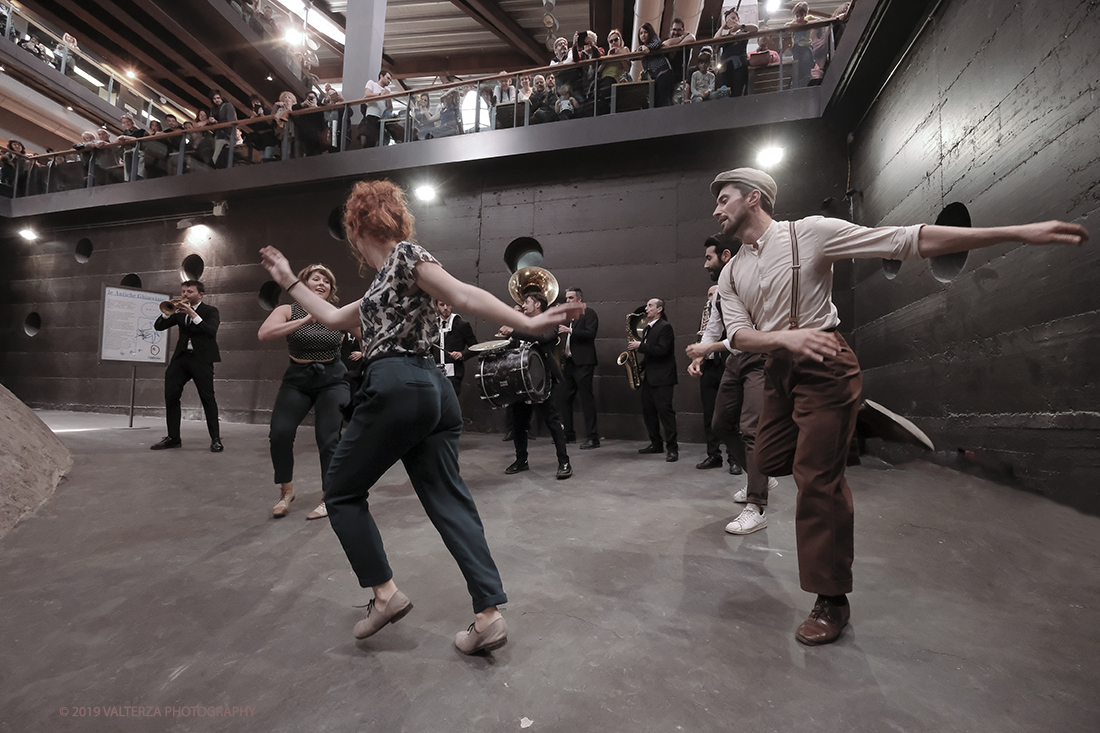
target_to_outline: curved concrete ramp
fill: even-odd
[[[52,495],[59,481],[72,466],[73,459],[69,451],[35,413],[0,384],[0,444],[3,448],[0,458],[0,537],[4,536],[19,520],[23,515],[39,506]]]

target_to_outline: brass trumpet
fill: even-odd
[[[159,309],[163,315],[168,316],[183,311],[182,305],[187,302],[185,298],[180,297],[159,303]]]

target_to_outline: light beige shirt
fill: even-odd
[[[795,222],[800,263],[798,321],[799,328],[822,330],[836,328],[840,322],[836,308],[831,300],[834,261],[849,258],[881,258],[901,260],[919,257],[918,236],[922,226],[865,228],[840,219],[815,216]],[[792,252],[788,222],[773,221],[756,244],[745,243],[722,271],[718,284],[729,345],[738,329],[755,327],[762,332],[788,330],[791,311],[792,274]]]

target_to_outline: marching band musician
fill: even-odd
[[[180,434],[182,393],[187,382],[193,380],[202,404],[211,441],[210,452],[222,452],[217,404],[214,391],[214,363],[221,361],[216,336],[220,323],[220,314],[217,308],[203,303],[204,285],[201,281],[191,279],[181,283],[181,298],[171,301],[177,306],[174,313],[159,316],[154,323],[154,330],[163,331],[175,326],[179,326],[179,337],[170,363],[165,373],[166,417],[168,436],[149,447],[153,450],[180,448],[182,444]]]
[[[436,352],[436,358],[455,390],[456,395],[460,395],[465,369],[464,362],[475,354],[469,349],[477,342],[471,325],[454,312],[450,304],[440,301],[436,305],[440,320],[441,342]]]
[[[726,525],[725,532],[744,536],[767,527],[766,510],[769,492],[778,486],[776,480],[763,475],[753,459],[756,430],[763,401],[764,369],[764,355],[738,351],[731,348],[727,337],[722,303],[715,291],[717,285],[712,287],[711,311],[699,343],[687,346],[686,353],[693,360],[688,370],[692,376],[705,375],[707,357],[715,354],[726,355],[711,404],[713,433],[716,439],[726,443],[732,466],[735,452],[737,461],[745,466],[746,486],[734,493],[733,501],[746,505],[738,516]],[[734,237],[714,236],[706,239],[704,266],[716,283],[721,276],[729,277],[727,266],[740,244]]]
[[[407,208],[404,191],[389,181],[357,182],[345,206],[344,223],[352,252],[363,265],[378,272],[361,300],[339,308],[302,286],[284,256],[272,246],[261,249],[263,263],[276,281],[324,326],[343,331],[361,325],[364,348],[365,375],[354,413],[331,462],[323,487],[332,525],[362,586],[373,590],[366,617],[355,625],[354,636],[363,640],[405,616],[413,605],[397,586],[367,500],[371,487],[400,459],[420,500],[463,573],[473,602],[474,622],[454,637],[455,646],[465,654],[489,651],[507,642],[507,625],[497,606],[507,601],[474,501],[459,472],[458,453],[462,422],[457,396],[429,354],[439,335],[435,301],[442,300],[496,322],[537,331],[552,329],[583,311],[583,306],[566,305],[532,318],[517,313],[484,290],[453,278],[426,249],[412,242],[414,218]]]
[[[556,478],[560,480],[569,478],[573,474],[567,451],[565,434],[555,402],[556,396],[552,385],[550,393],[544,401],[533,405],[525,400],[516,401],[511,408],[513,422],[511,428],[517,459],[504,470],[509,475],[529,470],[528,457],[528,430],[533,412],[537,412],[549,431],[555,446],[558,463]],[[536,334],[513,330],[509,333],[513,341],[525,341],[535,343],[550,371],[551,384],[560,385],[563,380],[557,361],[551,351],[558,340],[558,328]],[[540,293],[528,293],[523,304],[523,314],[533,318],[547,311],[547,299]]]
[[[585,423],[586,440],[579,446],[583,451],[600,447],[595,402],[593,392],[593,376],[598,362],[595,344],[599,326],[598,315],[589,307],[583,314],[573,321],[558,327],[559,337],[562,341],[564,363],[563,368],[564,376],[561,409],[567,442],[575,440],[573,409],[574,398],[579,396]],[[583,292],[580,288],[574,287],[566,290],[566,302],[583,302]]]
[[[666,450],[666,462],[678,461],[678,450],[676,416],[673,406],[673,390],[678,381],[676,371],[674,330],[664,313],[664,300],[653,298],[646,303],[645,312],[648,323],[641,341],[630,339],[626,347],[643,355],[641,394],[643,417],[651,444],[637,451],[641,454],[655,454]],[[661,437],[662,426],[665,434],[664,446]]]

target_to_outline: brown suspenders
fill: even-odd
[[[799,328],[798,321],[798,309],[800,277],[800,266],[799,253],[795,229],[795,221],[790,221],[789,225],[792,253],[792,291],[791,311],[789,321],[789,329],[794,330]]]

